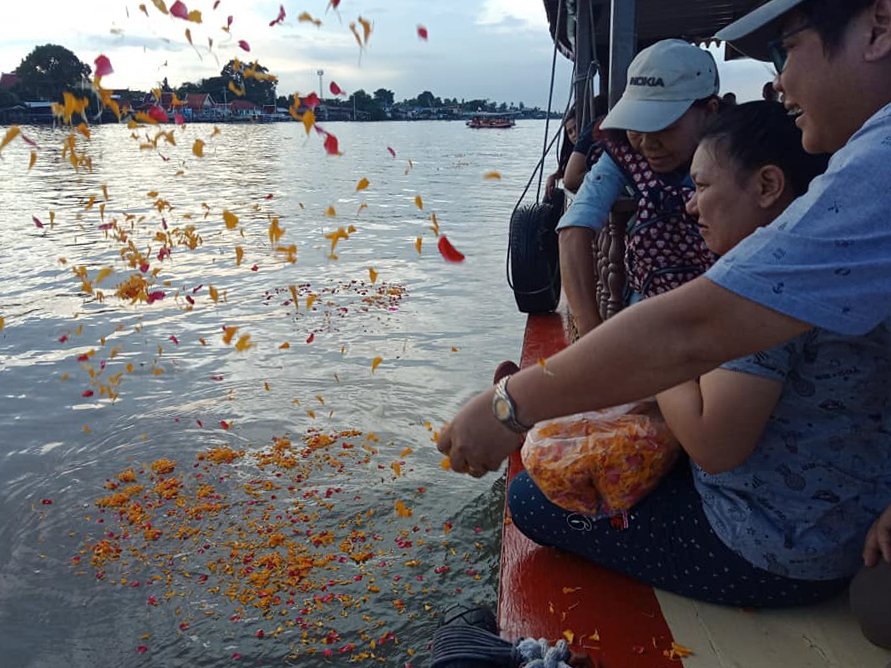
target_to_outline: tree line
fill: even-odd
[[[15,71],[17,82],[11,89],[0,89],[0,109],[12,106],[22,101],[52,101],[61,102],[66,91],[81,95],[88,86],[92,68],[67,48],[54,44],[45,44],[34,48],[22,61]],[[217,75],[194,82],[185,82],[178,87],[171,87],[166,78],[158,85],[162,92],[175,92],[181,99],[190,93],[209,93],[216,102],[230,102],[234,99],[245,99],[259,106],[275,104],[286,109],[292,102],[291,96],[277,96],[277,80],[259,63],[239,63],[231,59]],[[396,103],[394,91],[380,87],[370,94],[361,88],[343,99],[326,93],[323,100],[327,106],[355,109],[373,120],[383,120],[394,107],[408,110],[418,107],[434,109],[443,108],[459,109],[463,111],[507,111],[507,103],[498,104],[487,99],[459,100],[455,98],[442,99],[429,91],[424,91],[417,96]],[[139,106],[145,97],[146,91],[129,91],[130,105]],[[523,110],[525,105],[521,102],[518,109]]]

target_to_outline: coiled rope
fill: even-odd
[[[527,638],[518,642],[517,649],[525,662],[522,668],[570,668],[567,662],[571,655],[566,640],[560,640],[551,648],[545,638],[537,639]]]

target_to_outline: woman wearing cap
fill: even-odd
[[[625,191],[638,200],[637,217],[627,232],[625,267],[628,289],[626,303],[665,292],[703,274],[715,260],[699,235],[694,221],[685,211],[685,202],[693,192],[688,169],[706,119],[719,108],[719,81],[716,63],[710,53],[680,40],[663,40],[640,52],[630,66],[625,94],[599,126],[606,152],[588,173],[573,203],[559,223],[562,284],[582,336],[600,323],[595,294],[595,269],[591,246],[595,233],[605,223],[612,205]]]

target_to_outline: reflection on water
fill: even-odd
[[[388,665],[422,661],[439,606],[451,600],[494,602],[502,490],[499,482],[470,480],[442,472],[431,434],[489,379],[497,361],[518,356],[523,322],[503,277],[508,216],[541,146],[542,123],[526,121],[512,131],[473,132],[456,123],[330,124],[346,155],[330,159],[300,125],[230,126],[211,139],[211,126],[191,126],[177,133],[177,145],[142,151],[124,126],[97,127],[88,148],[95,171],[75,173],[57,152],[64,134],[45,128],[26,129],[43,149],[30,174],[27,147],[16,141],[2,153],[0,291],[0,497],[0,641],[4,666],[218,666],[239,655],[249,665],[326,665],[340,657],[388,657]],[[263,535],[300,522],[286,537],[290,546],[332,556],[329,563],[280,590],[275,605],[259,605],[269,584],[249,562],[276,550]],[[164,300],[132,306],[113,296],[114,287],[135,272],[122,263],[121,246],[103,226],[115,218],[154,270]],[[146,489],[130,498],[148,514],[120,519],[121,505],[100,510],[94,503],[127,487],[116,475],[131,467]],[[273,448],[277,438],[289,438],[307,470],[258,465],[255,456]],[[430,213],[468,261],[459,266],[442,262],[428,219]],[[201,244],[174,246],[171,257],[158,261],[165,231],[193,224]],[[149,465],[163,457],[175,463],[178,487],[166,500]],[[296,265],[271,250],[268,233],[271,216],[286,230],[280,243],[297,245]],[[86,293],[72,269],[84,265],[91,280],[105,266],[116,272],[93,287],[106,293],[104,302]],[[222,446],[246,452],[238,462],[211,466],[197,455]],[[345,431],[358,433],[307,453],[304,435]],[[209,487],[222,509],[192,515],[202,484]],[[254,347],[242,353],[222,342],[223,327],[239,327],[232,342],[247,333]],[[89,563],[102,540],[122,548],[123,558]],[[325,234],[353,223],[357,230],[337,244],[335,261]],[[251,596],[236,597],[226,588],[245,581],[259,583]],[[195,138],[208,140],[203,161],[190,155]],[[223,208],[238,215],[241,230],[226,230]],[[361,560],[356,550],[363,537],[373,555]],[[173,519],[192,528],[176,538]],[[482,180],[491,169],[502,173],[502,181]],[[355,191],[364,176],[371,187]],[[245,255],[236,267],[236,245]]]

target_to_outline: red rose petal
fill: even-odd
[[[440,253],[448,262],[464,262],[465,256],[454,248],[445,235],[441,235],[439,240],[438,247]]]
[[[177,0],[169,9],[169,13],[173,16],[181,19],[188,20],[188,16],[189,12],[185,4],[181,0]]]
[[[302,103],[308,108],[313,109],[320,105],[320,100],[318,96],[314,91],[302,99]]]
[[[96,77],[102,77],[113,73],[114,71],[112,66],[108,57],[104,55],[100,55],[94,60],[95,66],[95,71],[94,73]]]

